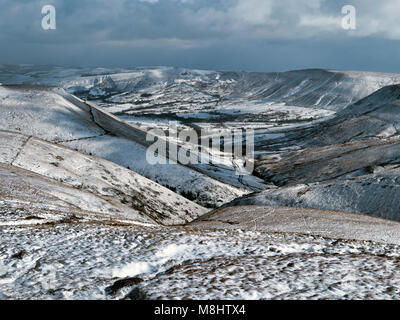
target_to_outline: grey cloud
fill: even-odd
[[[341,0],[108,0],[0,0],[0,63],[46,63],[53,64],[121,66],[144,65],[174,65],[218,69],[278,70],[309,67],[350,68],[390,71],[398,70],[396,61],[399,50],[400,29],[397,20],[400,4],[397,0],[374,1],[370,0],[353,0],[352,4],[357,8],[358,20],[357,30],[349,32],[340,28],[341,7],[349,2]],[[41,7],[48,4],[54,5],[57,10],[57,29],[50,31],[41,30]]]

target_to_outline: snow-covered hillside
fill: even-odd
[[[86,68],[75,69],[50,66],[46,67],[25,65],[15,66],[0,65],[0,83],[29,83],[49,85],[56,85],[77,93],[85,93],[90,96],[121,103],[125,102],[135,109],[135,103],[141,102],[145,106],[155,106],[160,105],[161,109],[176,104],[186,105],[207,104],[213,105],[217,103],[223,105],[227,102],[235,103],[253,101],[263,102],[265,100],[284,103],[290,106],[322,108],[337,111],[385,86],[399,82],[400,76],[396,74],[327,70],[301,70],[280,73],[213,71],[166,67],[124,69]],[[162,106],[163,102],[169,106]],[[180,112],[185,110],[181,107]]]
[[[63,186],[72,188],[74,196],[70,195],[66,192],[60,193],[50,187],[45,186],[48,193],[81,209],[85,210],[111,214],[115,213],[119,215],[134,220],[150,222],[156,221],[162,224],[178,224],[190,221],[206,212],[206,209],[141,176],[132,171],[105,160],[85,155],[67,148],[28,136],[0,131],[0,139],[3,143],[1,149],[0,162],[17,168],[21,168],[58,182]]]
[[[195,170],[178,164],[158,165],[150,165],[146,159],[146,147],[138,141],[121,136],[104,128],[100,118],[101,114],[95,114],[87,105],[83,107],[72,103],[64,98],[61,91],[53,88],[32,86],[22,86],[0,87],[0,105],[2,112],[0,119],[0,129],[20,132],[28,136],[32,136],[67,146],[78,150],[86,154],[98,156],[116,163],[130,169],[191,199],[204,206],[215,207],[250,192],[243,189],[223,183]]]
[[[84,68],[20,65],[0,65],[0,212],[0,299],[325,299],[344,299],[399,298],[400,210],[398,206],[400,173],[400,75],[349,71],[305,70],[276,73],[226,72],[164,67],[123,69]],[[206,137],[218,137],[222,130],[254,130],[255,159],[246,153],[240,161],[249,161],[256,166],[248,175],[237,174],[237,158],[222,150],[209,148],[210,157],[219,161],[215,164],[193,164],[173,163],[151,165],[146,158],[148,130],[155,128],[169,133],[182,129],[207,130]],[[167,141],[181,150],[196,149],[196,143],[173,137]]]
[[[180,128],[208,129],[233,128],[256,129],[256,153],[278,152],[296,148],[295,144],[280,143],[295,128],[310,127],[350,105],[384,87],[400,82],[400,75],[394,74],[325,70],[303,70],[280,73],[231,72],[196,70],[166,67],[122,69],[87,68],[75,69],[56,67],[39,67],[38,66],[1,66],[0,71],[0,83],[28,83],[59,86],[87,100],[92,100],[110,112],[126,120],[144,128],[158,128],[165,129],[170,121],[174,121]]]

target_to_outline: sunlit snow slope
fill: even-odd
[[[26,135],[40,138],[76,149],[86,154],[98,156],[130,169],[204,206],[215,207],[249,192],[213,179],[202,173],[185,166],[177,164],[157,165],[150,165],[146,158],[146,146],[143,142],[145,136],[140,140],[123,133],[132,132],[116,120],[105,115],[78,101],[79,105],[66,100],[67,95],[62,89],[26,85],[14,86],[0,87],[0,105],[2,109],[2,117],[0,117],[0,129],[20,132]]]

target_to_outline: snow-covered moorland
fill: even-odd
[[[399,200],[400,75],[349,71],[321,70],[305,70],[277,73],[222,72],[163,67],[125,69],[75,68],[0,65],[0,214],[0,299],[330,299],[399,298],[400,221]],[[150,164],[146,158],[147,143],[145,136],[149,129],[171,130],[171,122],[180,129],[207,130],[211,136],[218,136],[220,130],[254,130],[254,173],[237,176],[234,158],[226,153],[221,163],[188,165],[182,163]],[[177,139],[171,142],[182,148],[188,147],[188,141]],[[210,150],[213,157],[220,154],[222,150]]]

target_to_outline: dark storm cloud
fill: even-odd
[[[147,65],[172,65],[198,68],[272,71],[314,67],[373,70],[400,72],[397,60],[399,50],[400,28],[397,22],[397,14],[400,10],[399,0],[374,1],[368,0],[355,0],[351,2],[357,8],[357,30],[347,31],[341,28],[341,9],[348,1],[336,0],[135,0],[0,0],[0,63],[34,63],[41,64],[123,66]],[[41,7],[49,4],[55,6],[57,13],[57,29],[45,31],[41,26],[42,15]]]

